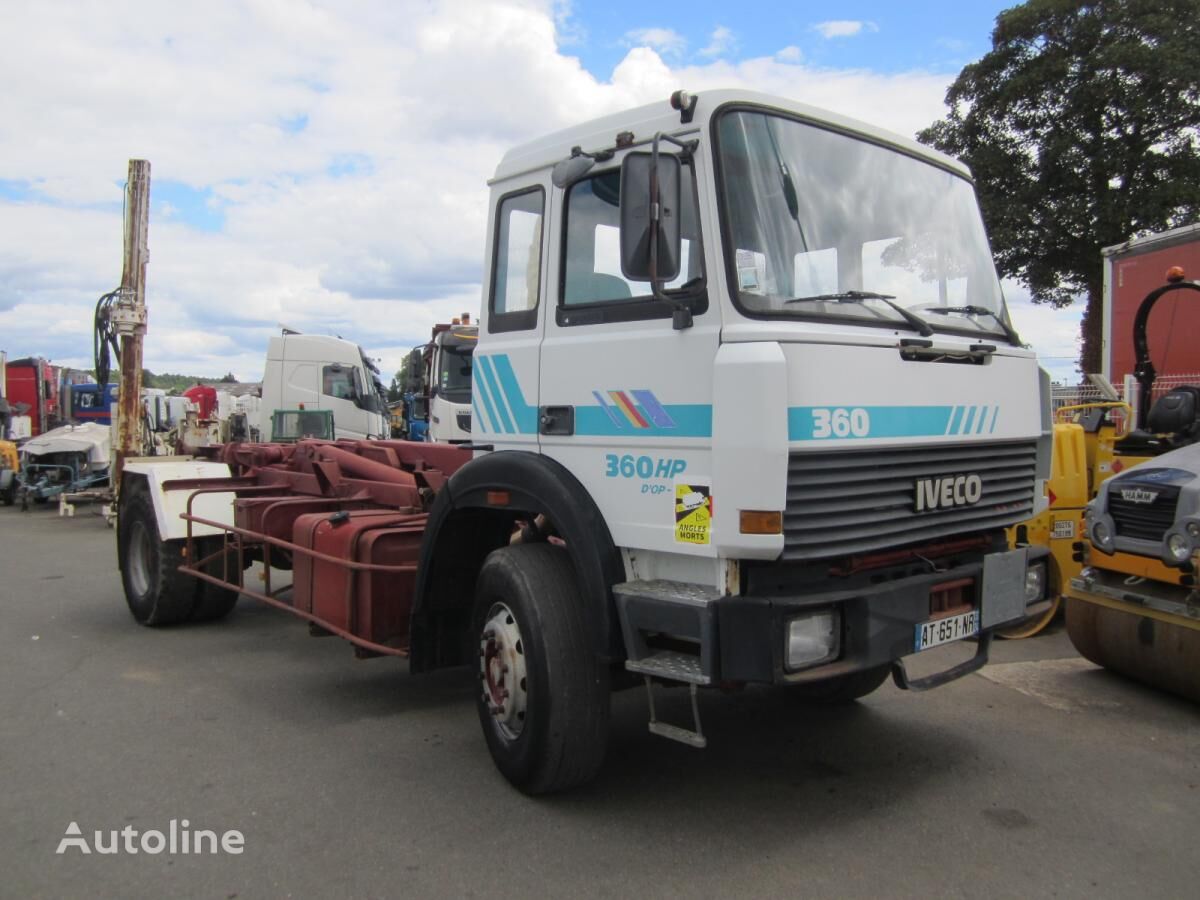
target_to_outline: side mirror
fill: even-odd
[[[622,162],[620,188],[620,244],[622,273],[628,279],[635,281],[668,282],[679,276],[681,262],[681,225],[680,221],[681,165],[677,155],[657,154],[657,166],[653,153],[637,152],[628,154]]]

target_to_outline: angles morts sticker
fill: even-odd
[[[709,545],[713,506],[710,485],[675,482],[675,538],[677,542],[704,545]]]

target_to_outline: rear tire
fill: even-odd
[[[873,692],[880,687],[890,674],[890,663],[879,666],[834,677],[823,681],[790,685],[787,689],[791,694],[804,702],[824,704],[842,704],[852,702]]]
[[[589,635],[577,581],[566,549],[545,543],[512,545],[495,551],[487,557],[478,577],[472,624],[480,646],[480,688],[476,704],[487,744],[496,766],[514,786],[531,795],[564,790],[592,780],[604,760],[607,740],[610,708],[610,687],[607,667],[599,660]]]
[[[227,616],[234,608],[238,602],[239,594],[237,590],[216,585],[197,579],[193,579],[196,591],[190,620],[199,622],[219,620]],[[222,578],[239,574],[236,552],[227,551],[227,559],[224,563],[219,556],[203,570],[210,575]],[[223,541],[221,537],[194,540],[193,545],[199,559],[220,551]]]
[[[129,486],[130,495],[121,505],[118,522],[118,545],[123,587],[129,610],[138,623],[153,627],[173,624],[186,620],[193,612],[197,581],[177,570],[184,559],[184,541],[161,541],[151,498],[145,489],[136,484]]]

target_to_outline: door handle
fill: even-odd
[[[546,435],[569,436],[574,434],[574,406],[545,406],[539,407],[539,434]]]

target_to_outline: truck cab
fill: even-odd
[[[377,367],[356,343],[333,336],[300,334],[285,329],[284,334],[270,338],[263,380],[261,411],[268,416],[275,410],[306,408],[328,410],[333,413],[336,433],[339,438],[363,439],[388,437],[390,432],[385,398]],[[259,425],[262,433],[269,434],[271,429],[269,420]]]
[[[478,326],[460,323],[457,318],[454,324],[435,326],[431,342],[427,349],[428,369],[426,381],[428,388],[428,440],[446,443],[462,443],[471,440],[472,416],[472,358],[478,338]]]
[[[657,104],[518,147],[502,160],[492,182],[490,250],[473,395],[473,439],[496,453],[536,453],[568,470],[599,508],[630,583],[683,582],[742,599],[727,603],[733,630],[761,616],[794,623],[830,611],[834,621],[806,656],[785,639],[774,652],[724,658],[721,674],[794,681],[880,664],[913,639],[913,625],[951,608],[979,607],[982,562],[1004,527],[1030,515],[1040,503],[1049,457],[1048,379],[1011,329],[968,171],[959,163],[911,141],[802,105],[742,92],[715,91],[685,100],[681,110]],[[659,182],[663,226],[657,243],[646,234],[647,212],[623,208],[629,199],[648,194],[652,171]],[[947,556],[971,565],[966,592],[940,586]],[[628,251],[640,242],[657,252],[661,278],[653,279]],[[982,628],[1025,612],[1022,599],[982,613]],[[861,574],[878,569],[887,580],[917,577],[909,588],[866,587]]]

